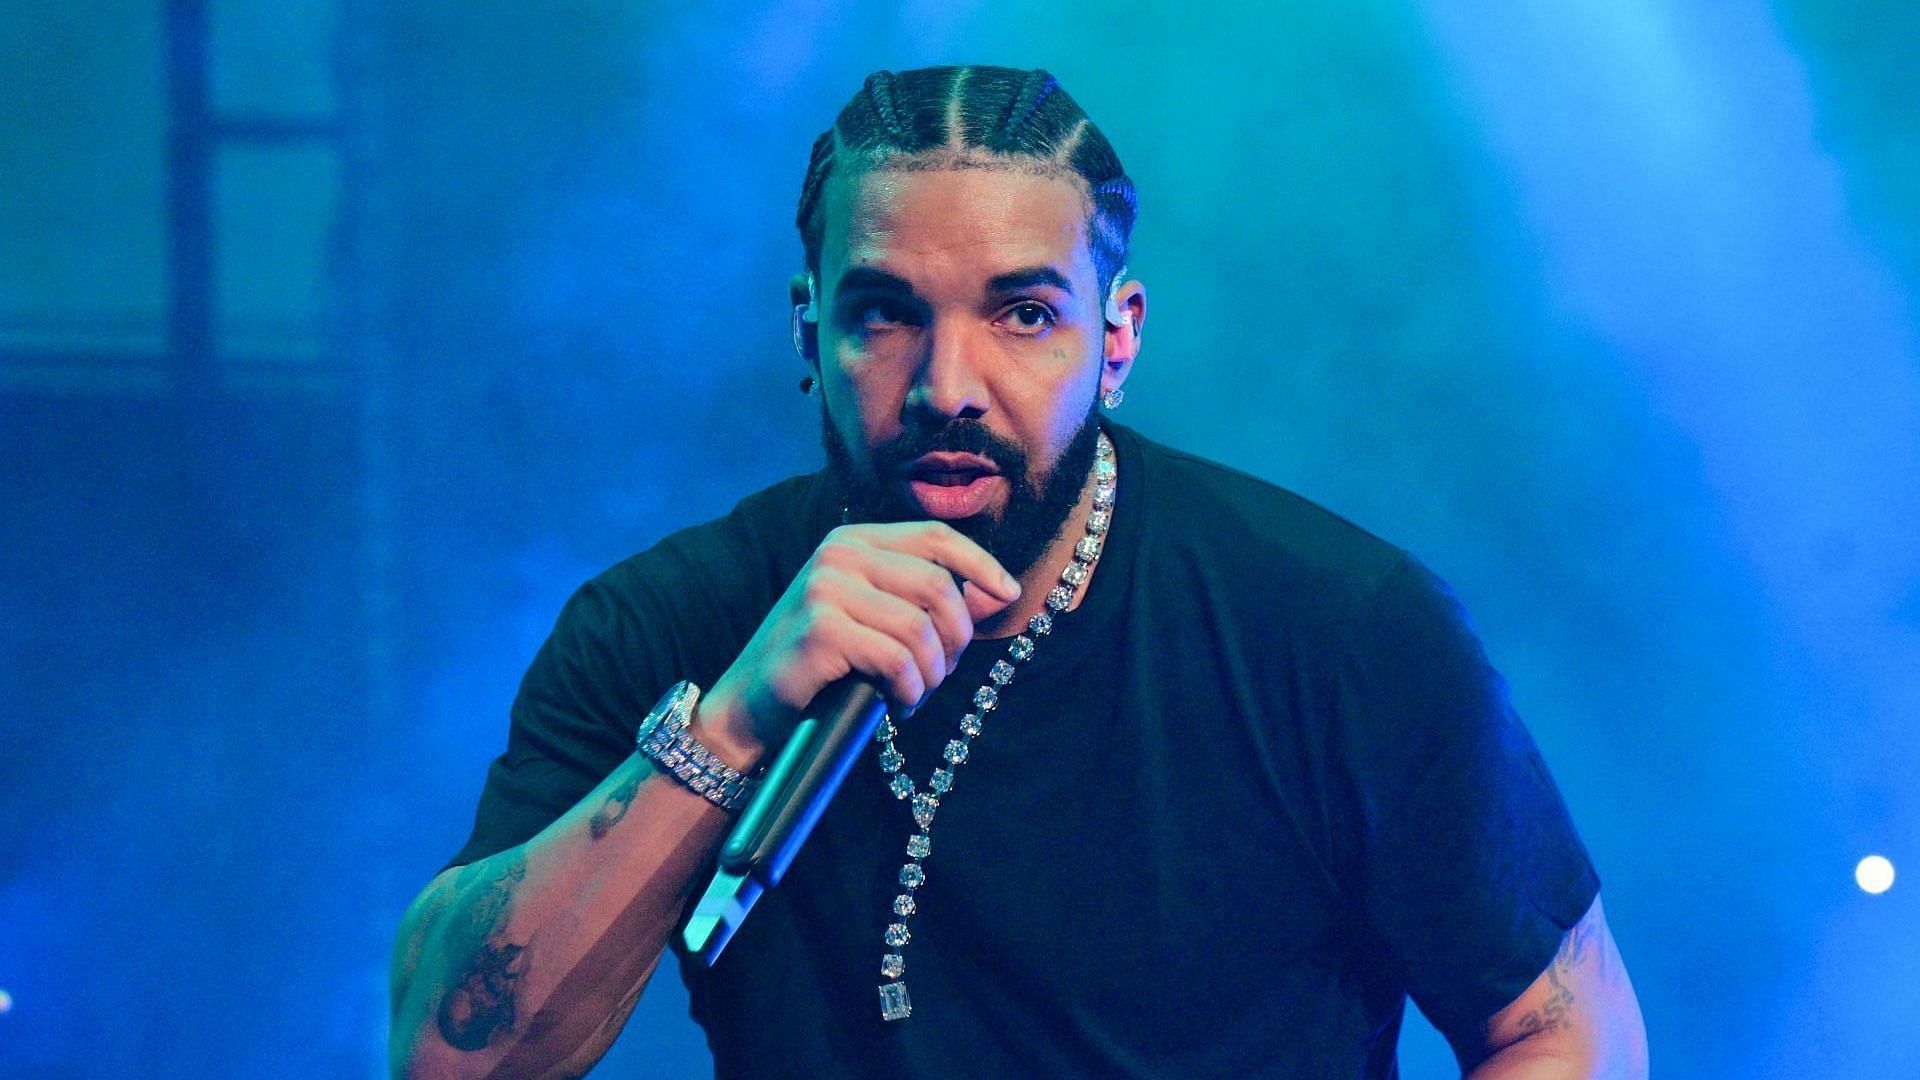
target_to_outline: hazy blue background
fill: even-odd
[[[1863,895],[1851,868],[1873,850],[1920,876],[1920,64],[1920,10],[1907,0],[1537,0],[1504,4],[1316,0],[1280,5],[838,1],[530,4],[12,0],[0,9],[0,980],[0,1076],[377,1076],[383,1067],[387,950],[402,906],[462,840],[516,682],[572,586],[604,566],[818,459],[814,413],[785,340],[785,280],[800,258],[789,220],[810,142],[869,69],[956,61],[1048,66],[1108,131],[1143,193],[1133,268],[1151,285],[1152,316],[1123,417],[1150,434],[1282,482],[1418,552],[1463,594],[1561,783],[1605,879],[1609,912],[1647,1013],[1658,1077],[1895,1079],[1920,1075],[1920,888]],[[706,1068],[677,979],[662,971],[603,1074],[674,1076]],[[1455,1073],[1435,1035],[1412,1029],[1403,1058],[1411,1079]]]

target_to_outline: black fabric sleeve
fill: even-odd
[[[632,605],[654,606],[647,591],[630,587],[616,591],[604,575],[580,587],[563,607],[554,628],[526,672],[512,706],[507,749],[490,766],[470,837],[448,866],[463,865],[526,841],[577,803],[629,755],[640,720],[677,677],[671,640],[648,641],[642,627],[664,625],[664,619],[637,617]]]
[[[1408,556],[1386,574],[1350,627],[1349,648],[1342,672],[1344,708],[1339,734],[1358,813],[1358,875],[1365,916],[1416,1005],[1458,1048],[1475,1046],[1485,1022],[1524,991],[1549,964],[1565,932],[1583,916],[1599,890],[1598,878],[1535,744],[1509,705],[1507,689],[1469,628],[1464,612],[1442,582]]]
[[[507,749],[489,768],[471,836],[449,865],[460,865],[522,843],[570,809],[632,753],[639,723],[672,683],[684,678],[708,688],[720,677],[839,514],[820,473],[793,477],[743,498],[725,517],[680,529],[588,581],[569,599],[522,681],[512,707]]]

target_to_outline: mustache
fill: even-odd
[[[942,427],[912,429],[872,452],[872,460],[876,473],[885,476],[901,472],[912,462],[929,452],[975,453],[992,461],[1000,472],[1010,479],[1017,480],[1025,475],[1027,463],[1025,455],[1017,446],[995,434],[978,420],[953,420]]]

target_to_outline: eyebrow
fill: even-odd
[[[1041,285],[1052,286],[1072,296],[1073,290],[1068,278],[1050,265],[1017,269],[997,276],[989,280],[987,287],[989,293],[1005,293],[1019,291]]]
[[[985,288],[989,294],[1011,293],[1042,285],[1057,288],[1071,296],[1073,289],[1069,279],[1051,266],[1037,266],[1014,270],[992,277]],[[839,279],[836,291],[868,291],[912,296],[915,291],[910,283],[897,275],[869,266],[855,266],[846,270]]]
[[[912,285],[901,277],[869,266],[854,266],[844,271],[837,284],[836,291],[873,291],[911,296],[914,292]]]

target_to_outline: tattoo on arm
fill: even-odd
[[[628,813],[644,775],[643,771],[635,774],[610,792],[606,802],[589,819],[590,838],[597,840],[605,836]]]
[[[438,1030],[449,1045],[468,1052],[486,1048],[498,1036],[511,1031],[516,1018],[515,987],[527,968],[525,946],[506,940],[505,926],[515,887],[526,878],[525,857],[517,857],[505,866],[473,904],[466,941],[471,942],[466,970],[441,1001],[438,1012]]]
[[[1555,957],[1545,973],[1551,989],[1549,997],[1543,1004],[1520,1019],[1519,1028],[1522,1037],[1550,1031],[1566,1030],[1572,1023],[1571,1007],[1576,996],[1560,977],[1586,960],[1595,952],[1594,930],[1583,920],[1567,932]]]

